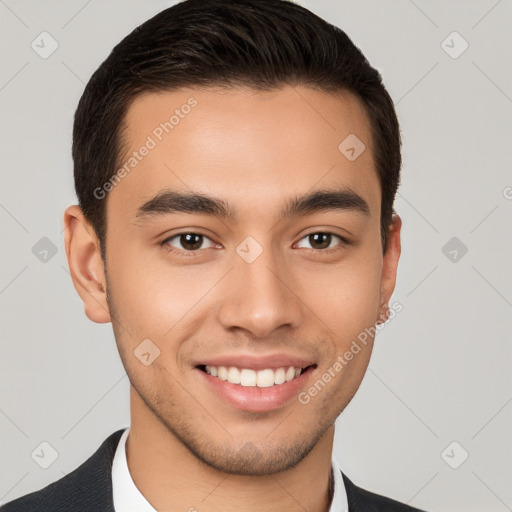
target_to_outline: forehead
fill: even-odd
[[[380,208],[380,189],[374,166],[370,122],[362,104],[355,96],[347,92],[332,94],[305,87],[284,86],[280,89],[262,92],[251,89],[182,89],[169,92],[145,93],[135,98],[127,112],[123,137],[125,151],[120,156],[118,169],[124,169],[109,195],[107,210],[133,217],[139,206],[164,189],[206,193],[236,204],[238,210],[253,216],[256,211],[280,207],[287,198],[319,188],[347,187],[360,193],[374,209]]]

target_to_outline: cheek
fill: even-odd
[[[367,327],[375,323],[380,301],[380,283],[382,263],[378,256],[371,256],[367,258],[362,255],[350,259],[338,265],[312,268],[308,268],[300,273],[297,280],[301,283],[301,291],[298,295],[302,297],[306,303],[340,340],[347,340],[347,337],[356,336]]]
[[[122,255],[111,250],[112,260],[109,264],[109,286],[119,319],[135,339],[153,338],[157,340],[169,339],[168,334],[189,315],[194,308],[222,276],[224,270],[205,265],[173,266],[165,260],[165,252],[148,254],[148,252],[127,250]]]

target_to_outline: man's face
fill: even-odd
[[[370,358],[372,339],[339,371],[332,368],[360,333],[377,322],[381,305],[391,295],[395,275],[382,286],[386,260],[382,254],[380,230],[381,191],[374,165],[369,122],[358,99],[347,93],[333,95],[308,88],[289,87],[262,93],[251,90],[184,90],[140,95],[129,108],[125,138],[128,145],[121,163],[127,162],[134,150],[140,153],[137,162],[108,194],[106,267],[108,274],[108,302],[118,347],[132,386],[132,423],[156,418],[201,460],[225,472],[263,474],[288,469],[306,456],[348,404],[360,384]],[[150,202],[159,194],[172,193],[207,196],[222,202],[229,215],[196,210],[197,200],[184,212],[173,208],[169,201]],[[337,208],[327,208],[319,201],[310,201],[310,207],[282,214],[292,201],[319,191],[343,192]],[[307,392],[330,368],[332,377],[307,403],[298,399],[300,392]],[[349,148],[337,148],[352,133],[367,147],[355,160]],[[226,382],[222,366],[239,368],[228,372],[229,380],[236,380],[240,369],[243,383],[259,382],[263,387]],[[290,376],[289,366],[303,368],[301,375],[283,383],[269,385]],[[178,110],[171,129],[161,127]],[[145,145],[150,148],[143,157],[138,148]]]

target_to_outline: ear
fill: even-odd
[[[99,240],[93,228],[86,218],[78,204],[66,208],[64,215],[65,237],[65,246],[68,264],[73,283],[84,304],[85,313],[90,320],[97,323],[106,323],[111,321],[110,314],[106,298],[106,282],[104,265],[101,256]]]
[[[383,265],[381,277],[381,298],[377,324],[383,323],[388,320],[389,312],[389,302],[396,284],[397,267],[401,252],[401,246],[400,235],[402,223],[401,219],[395,212],[392,217],[392,221],[389,227],[387,245],[383,260]]]

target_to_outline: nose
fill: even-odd
[[[278,267],[276,259],[270,249],[265,249],[257,259],[249,263],[236,254],[234,258],[235,268],[230,272],[223,284],[224,288],[223,293],[224,299],[218,311],[218,319],[225,329],[231,330],[237,328],[250,332],[254,337],[263,338],[269,336],[274,330],[286,326],[295,330],[300,324],[303,317],[303,303],[293,290],[292,273],[286,267],[286,263],[280,259]]]

